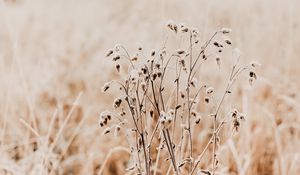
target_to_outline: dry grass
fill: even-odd
[[[221,109],[221,114],[225,114],[234,107],[246,114],[246,121],[242,123],[238,133],[232,136],[231,123],[227,123],[220,134],[220,143],[216,150],[219,163],[215,169],[216,174],[290,174],[299,174],[299,155],[300,103],[298,91],[300,87],[298,62],[300,39],[299,27],[300,21],[298,7],[300,3],[295,0],[287,2],[282,0],[268,1],[186,1],[115,1],[68,1],[7,0],[0,2],[0,129],[0,174],[131,174],[126,170],[133,162],[125,135],[121,133],[119,137],[112,135],[102,135],[105,129],[99,126],[98,116],[103,110],[111,108],[118,89],[110,89],[109,94],[103,94],[100,89],[108,79],[116,79],[120,76],[115,70],[115,65],[105,56],[107,49],[118,43],[125,45],[129,53],[133,54],[139,46],[143,46],[146,55],[150,55],[152,49],[159,49],[168,36],[168,49],[175,51],[188,43],[168,30],[164,24],[170,18],[199,28],[199,41],[204,42],[218,29],[225,26],[234,29],[230,35],[233,47],[238,47],[242,52],[241,66],[253,59],[264,65],[257,69],[258,78],[250,89],[248,82],[248,73],[244,74],[236,84],[230,97],[224,101],[226,107]],[[198,77],[198,83],[207,82],[214,87],[214,100],[211,104],[217,104],[223,93],[219,90],[224,89],[231,69],[229,55],[231,51],[227,50],[222,56],[221,71],[215,61],[210,61],[200,70],[201,82]],[[210,126],[213,119],[203,115],[199,124],[199,132],[193,136],[193,158],[200,154],[208,142],[211,131]],[[169,156],[168,150],[163,150],[160,154],[162,163],[158,164],[156,174],[165,174],[169,167],[173,171],[171,162],[163,159]],[[210,147],[196,169],[212,169],[212,150]],[[199,111],[209,113],[206,104],[200,104]]]

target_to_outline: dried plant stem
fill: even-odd
[[[201,161],[205,153],[208,149],[210,144],[213,142],[214,136],[215,135],[212,135],[209,140],[205,147],[198,157],[194,166],[190,174],[190,175],[194,174],[195,171],[197,167]],[[225,117],[223,120],[217,128],[216,131],[216,133],[217,135],[220,131],[222,127],[225,123]]]

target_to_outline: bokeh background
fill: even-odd
[[[100,112],[111,105],[111,96],[101,93],[101,85],[114,75],[113,65],[105,57],[106,51],[118,43],[125,45],[131,52],[141,45],[147,50],[159,48],[169,34],[165,24],[170,19],[199,28],[203,41],[216,30],[222,27],[229,27],[234,31],[231,35],[234,47],[238,47],[242,52],[243,61],[256,60],[262,64],[258,71],[259,78],[254,88],[247,96],[243,90],[237,97],[249,106],[246,126],[234,143],[234,149],[228,146],[222,166],[227,167],[228,174],[264,174],[293,175],[300,174],[300,99],[299,95],[300,81],[299,57],[300,53],[300,2],[296,0],[206,0],[121,0],[1,0],[0,7],[0,174],[97,174],[101,171],[105,174],[124,174],[129,155],[122,146],[126,147],[126,141],[118,138],[101,136],[103,129],[99,127],[98,116]],[[114,152],[110,152],[114,146],[120,149]],[[55,143],[52,148],[50,143]]]

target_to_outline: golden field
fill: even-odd
[[[168,37],[167,46],[175,51],[183,40],[167,29],[166,24],[169,19],[198,28],[200,42],[205,42],[214,31],[224,27],[232,28],[230,35],[232,46],[241,49],[242,64],[254,60],[262,64],[256,70],[258,77],[251,88],[245,79],[237,82],[231,97],[226,102],[223,112],[234,106],[246,114],[246,119],[242,124],[238,134],[232,136],[230,126],[226,126],[226,131],[222,132],[218,155],[219,164],[215,174],[246,175],[300,175],[300,99],[299,95],[300,85],[300,71],[298,61],[300,54],[300,3],[296,0],[264,0],[241,1],[229,0],[188,0],[155,0],[149,1],[125,0],[121,1],[113,0],[5,0],[0,2],[0,174],[18,175],[41,174],[60,174],[67,175],[87,174],[120,175],[137,173],[126,170],[132,157],[125,136],[103,135],[105,128],[99,126],[99,114],[106,109],[111,109],[117,90],[104,93],[100,90],[105,82],[119,77],[110,59],[105,56],[108,49],[112,48],[118,43],[123,45],[133,54],[141,45],[144,51],[149,54],[153,49],[159,49]],[[218,89],[222,89],[226,84],[222,77],[230,71],[229,64],[224,64],[221,73],[213,63],[209,63],[201,72],[204,78]],[[195,135],[194,155],[198,155],[205,146],[210,123],[208,118],[204,116],[201,127]],[[154,174],[172,174],[171,165],[164,153]],[[200,163],[199,170],[197,174],[201,174],[200,168],[211,169],[210,157],[206,156]],[[215,94],[217,100],[222,94]],[[205,107],[200,108],[205,111]]]

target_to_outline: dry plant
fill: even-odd
[[[250,85],[257,77],[254,68],[260,64],[255,61],[241,66],[238,50],[233,48],[229,35],[232,29],[224,28],[218,30],[205,42],[200,41],[198,30],[169,20],[167,27],[182,41],[181,48],[174,51],[166,47],[166,43],[158,50],[154,50],[149,54],[145,53],[143,47],[139,47],[133,56],[123,45],[117,45],[108,51],[107,55],[115,65],[116,71],[119,75],[119,79],[110,81],[103,86],[103,92],[112,91],[116,97],[113,103],[113,110],[105,111],[100,114],[100,126],[104,128],[103,134],[107,135],[113,133],[117,138],[122,133],[127,139],[130,149],[131,159],[128,164],[127,171],[131,174],[168,174],[173,173],[177,175],[182,174],[217,174],[219,162],[218,149],[220,145],[221,132],[237,133],[242,122],[246,117],[234,107],[229,114],[221,114],[222,106],[226,105],[224,99],[232,93],[233,86],[242,73],[248,73],[248,78]],[[210,60],[214,60],[217,66],[210,69],[212,73],[222,66],[223,60],[222,55],[225,50],[232,51],[231,68],[225,88],[221,92],[221,98],[214,101],[215,87],[204,82],[205,78],[201,75],[200,70]],[[197,137],[200,132],[209,132],[207,142],[201,150],[197,146]],[[212,130],[206,131],[197,129],[204,117],[209,119],[204,125],[211,126]],[[203,168],[198,166],[208,151],[211,155],[205,158],[210,161],[211,166]],[[227,122],[232,125],[229,131],[222,129]],[[200,110],[201,106],[208,108],[209,115]]]

